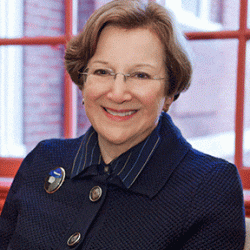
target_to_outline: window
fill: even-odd
[[[179,23],[183,26],[184,30],[204,30],[208,31],[215,30],[222,30],[221,23],[221,17],[222,19],[221,11],[222,9],[221,0],[182,0],[170,1],[166,0],[165,6],[170,9],[175,13]]]
[[[179,125],[186,138],[189,140],[194,147],[202,151],[215,156],[225,158],[233,163],[234,159],[234,126],[236,87],[237,52],[238,42],[233,39],[222,40],[216,39],[211,40],[193,40],[189,42],[194,54],[194,71],[192,83],[190,88],[187,92],[182,94],[179,99],[170,109],[170,111],[174,119]]]
[[[23,55],[22,46],[2,46],[0,49],[0,115],[1,118],[0,123],[0,155],[5,156],[13,155],[14,156],[22,156],[26,153],[22,135],[23,127],[22,110],[23,112],[22,104],[23,104],[21,92],[22,94],[23,80],[23,74],[22,76],[23,69],[22,65]],[[0,1],[0,37],[5,37],[9,38],[14,37],[22,37],[23,33],[23,0],[14,0],[12,1]]]
[[[71,82],[68,75],[64,73],[63,57],[65,45],[71,35],[82,29],[87,19],[95,9],[109,0],[101,1],[60,0],[56,1],[18,0],[11,8],[11,15],[7,14],[13,1],[4,0],[0,2],[1,22],[0,32],[1,58],[0,70],[1,76],[0,81],[0,113],[1,117],[0,130],[1,139],[0,148],[1,156],[23,156],[33,148],[40,140],[53,137],[74,137],[83,133],[88,128],[89,124],[82,106],[80,93]],[[250,112],[248,104],[250,100],[249,64],[250,48],[250,30],[247,29],[247,0],[238,1],[234,0],[157,0],[174,12],[182,26],[194,55],[194,78],[190,90],[183,94],[170,110],[174,120],[181,129],[184,135],[194,146],[201,150],[227,159],[236,163],[241,175],[244,187],[250,189],[250,155],[249,137],[250,121]],[[6,34],[6,22],[11,32],[10,26],[16,29],[20,33]],[[17,12],[15,20],[21,27],[11,24],[14,8]],[[14,57],[7,56],[7,53],[15,53]],[[248,27],[250,27],[250,19],[248,19]]]
[[[249,67],[249,48],[250,31],[247,27],[247,8],[248,1],[222,0],[209,1],[211,0],[191,0],[193,1],[180,0],[175,2],[166,0],[165,5],[171,8],[176,15],[184,30],[193,54],[194,68],[194,74],[192,83],[190,89],[180,97],[178,101],[172,105],[170,112],[174,119],[190,142],[194,147],[213,155],[224,158],[236,164],[239,169],[242,179],[244,188],[250,188],[249,182],[250,174],[250,147],[249,143],[250,139],[250,107],[249,102],[250,98]],[[248,18],[248,27],[250,27],[249,22]]]
[[[71,106],[71,102],[67,101],[64,105],[64,100],[72,100],[76,99],[76,88],[64,74],[64,45],[73,32],[76,33],[76,25],[71,25],[73,20],[65,19],[65,6],[70,13],[77,10],[77,1],[73,1],[71,6],[69,1],[58,0],[52,4],[48,1],[19,0],[11,1],[1,1],[1,20],[0,35],[3,40],[0,52],[1,59],[0,70],[0,82],[1,88],[0,109],[1,121],[0,132],[1,136],[0,145],[0,156],[5,157],[23,157],[41,140],[53,137],[69,137],[75,135],[75,131],[72,126],[76,121],[76,111]],[[64,119],[71,125],[65,125]],[[77,23],[76,17],[73,21]],[[71,126],[71,130],[67,128]]]

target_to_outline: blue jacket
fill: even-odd
[[[13,182],[0,218],[0,249],[28,250],[51,249],[59,250],[70,249],[112,249],[117,250],[138,249],[142,250],[173,249],[225,249],[232,250],[243,249],[245,236],[244,211],[241,181],[235,166],[223,160],[198,152],[187,143],[168,115],[164,115],[160,133],[162,140],[151,158],[139,176],[130,188],[126,188],[115,182],[109,182],[101,176],[78,176],[74,178],[70,178],[73,162],[83,138],[61,140],[57,139],[47,140],[39,143],[35,149],[25,158]],[[44,188],[45,179],[49,172],[57,167],[65,168],[66,176],[65,181],[57,191],[51,194],[47,193]],[[90,190],[94,187],[101,187],[102,193],[98,201],[94,202],[90,200]]]

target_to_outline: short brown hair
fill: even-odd
[[[180,41],[181,37],[175,26],[175,23],[171,13],[163,7],[154,2],[150,2],[146,5],[139,0],[113,0],[95,11],[88,20],[82,32],[70,40],[67,46],[65,54],[65,62],[66,68],[72,79],[78,86],[82,90],[84,82],[79,72],[84,70],[95,52],[100,34],[104,27],[108,25],[112,25],[127,29],[144,28],[148,28],[157,34],[164,46],[165,50],[165,56],[166,70],[168,77],[166,84],[166,95],[175,96],[174,100],[177,99],[180,93],[188,88],[190,84],[192,72],[192,66],[188,54],[183,45]]]

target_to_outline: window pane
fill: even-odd
[[[23,121],[22,117],[23,109],[22,93],[23,89],[23,48],[20,46],[0,46],[0,156],[9,156],[22,157],[25,153],[25,147],[23,143]]]
[[[198,17],[200,14],[200,5],[202,1],[203,0],[182,0],[181,3],[182,7],[184,10],[192,12],[194,15]]]
[[[64,34],[64,23],[65,13],[64,0],[50,1],[52,0],[45,0],[41,1],[37,0],[24,0],[24,36],[34,37],[35,36],[55,36]]]
[[[79,33],[83,28],[88,19],[93,12],[94,12],[95,8],[95,1],[86,1],[78,0],[78,22],[77,24],[78,28],[77,29]]]
[[[166,0],[165,3],[166,7],[171,9],[175,14],[179,23],[180,23],[184,32],[195,31],[208,31],[231,30],[235,30],[239,28],[239,5],[240,1],[236,0],[188,0],[190,1],[184,0],[172,1]]]
[[[63,59],[64,53],[64,46],[1,46],[0,51],[0,114],[1,118],[0,127],[0,155],[3,156],[23,157],[40,141],[48,138],[63,137],[63,105],[64,83],[64,63]]]
[[[101,5],[100,1],[86,1],[78,0],[78,19],[77,28],[78,32],[82,31],[83,28],[87,21],[90,16],[98,6],[96,5],[100,4]],[[77,136],[80,136],[84,134],[89,127],[90,123],[85,113],[84,105],[82,105],[82,95],[80,90],[78,90],[77,95]],[[104,0],[102,4],[103,4],[108,1]]]
[[[65,15],[64,0],[50,1],[52,0],[45,0],[41,1],[37,0],[0,0],[0,21],[1,25],[0,30],[0,37],[5,38],[11,38],[25,36],[29,37],[42,36],[55,36],[64,34],[64,23]]]
[[[24,132],[23,130],[24,143],[28,152],[41,140],[48,138],[63,137],[63,104],[64,82],[64,63],[63,59],[64,53],[64,46],[59,46],[55,47],[49,46],[24,46],[24,54],[23,97],[24,101],[23,106],[23,114]]]
[[[194,55],[194,71],[193,80],[190,89],[185,93],[183,93],[170,109],[170,113],[175,121],[179,126],[184,135],[191,143],[196,148],[212,155],[225,158],[232,162],[234,158],[234,124],[235,114],[236,76],[237,46],[238,42],[235,40],[213,40],[209,41],[192,41],[190,42]]]
[[[243,165],[246,166],[250,167],[250,104],[249,106],[250,102],[250,41],[248,41],[247,44],[246,69],[245,91],[245,97],[244,116],[244,133],[243,142],[244,148]]]
[[[13,1],[5,0],[1,0],[0,3],[0,38],[9,38],[22,37],[23,35],[23,22],[24,24],[23,15],[23,1],[25,0],[11,0]]]

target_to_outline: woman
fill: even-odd
[[[173,101],[189,86],[191,75],[191,64],[183,46],[179,41],[170,13],[156,3],[143,4],[138,1],[115,0],[107,4],[95,12],[88,21],[83,31],[69,42],[65,55],[66,67],[72,79],[81,88],[86,113],[92,125],[86,134],[76,139],[60,140],[54,139],[41,142],[24,160],[9,192],[1,218],[0,225],[2,245],[0,249],[164,249],[243,249],[245,236],[244,213],[241,183],[236,167],[228,162],[199,152],[192,148],[183,137],[166,112]]]

